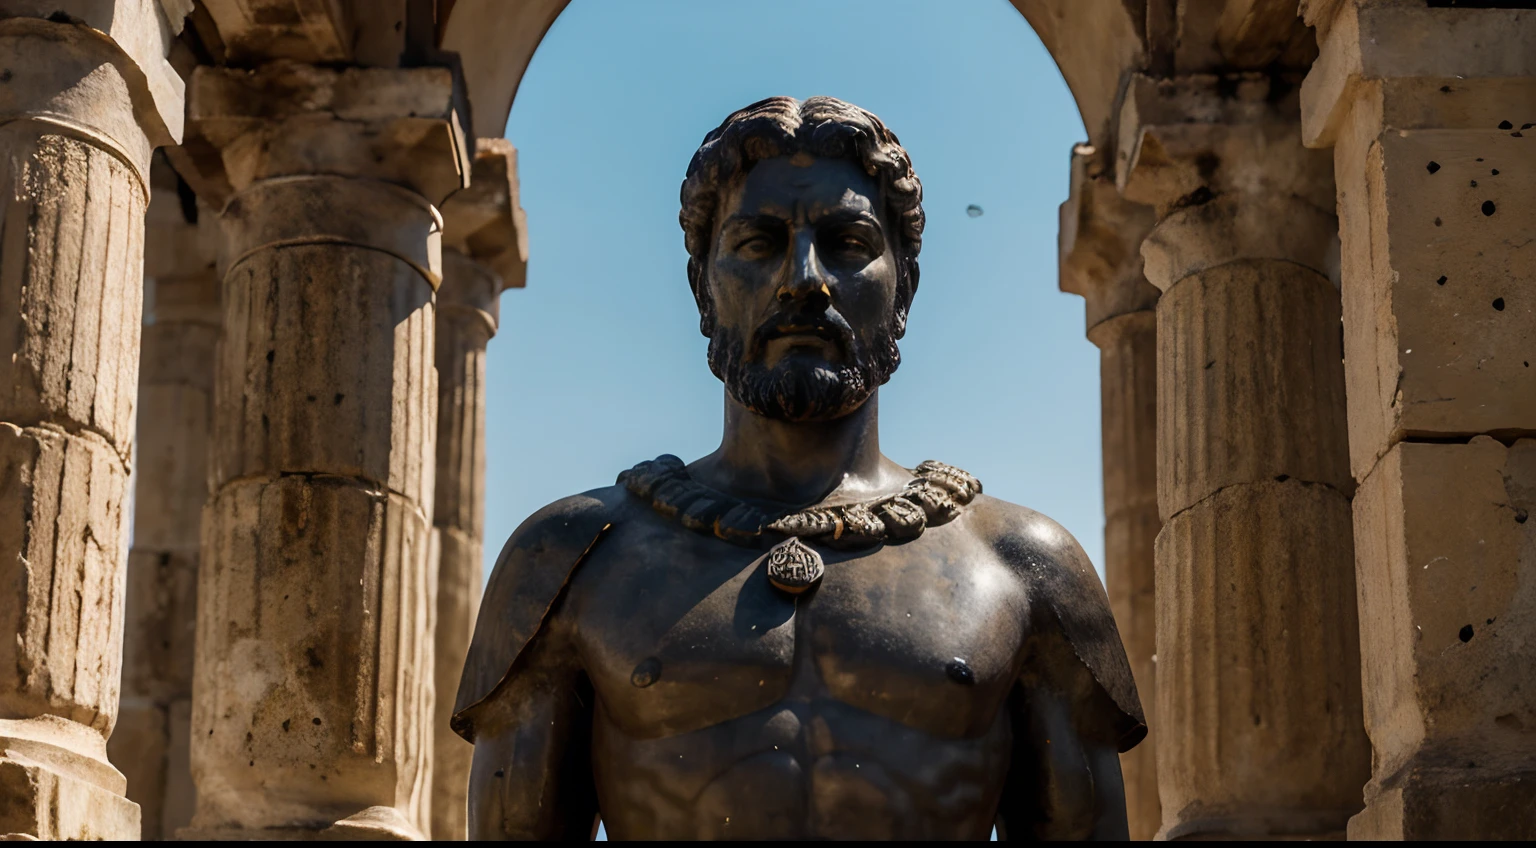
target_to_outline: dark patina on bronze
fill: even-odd
[[[690,164],[682,193],[688,272],[713,370],[727,388],[720,449],[689,464],[668,456],[629,469],[618,484],[562,499],[531,516],[509,539],[489,580],[455,706],[453,728],[475,745],[469,805],[471,836],[489,839],[590,839],[600,816],[614,839],[987,839],[1045,839],[1126,838],[1118,758],[1147,732],[1104,589],[1085,554],[1065,530],[1040,513],[984,495],[974,476],[935,462],[907,470],[880,454],[877,389],[893,375],[916,286],[923,225],[920,184],[896,136],[870,113],[831,98],[772,98],[740,110],[707,136]]]

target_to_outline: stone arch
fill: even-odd
[[[1147,53],[1143,36],[1147,0],[1112,0],[1087,4],[1078,0],[1009,0],[1035,30],[1062,73],[1084,119],[1090,142],[1102,150],[1110,137],[1114,107],[1126,73],[1143,68]],[[525,0],[516,4],[492,0],[450,0],[440,22],[440,47],[458,54],[473,109],[473,132],[480,137],[501,137],[522,77],[547,31],[572,0]]]

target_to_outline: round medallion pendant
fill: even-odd
[[[825,569],[823,560],[820,554],[803,543],[797,537],[791,537],[771,548],[766,558],[766,572],[771,584],[782,591],[792,594],[798,594],[807,590],[822,578]]]

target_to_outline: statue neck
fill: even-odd
[[[692,476],[702,484],[747,500],[766,501],[785,506],[803,506],[818,503],[832,495],[835,502],[866,498],[896,491],[911,478],[911,474],[880,454],[878,430],[878,391],[856,411],[835,420],[818,422],[790,422],[768,418],[750,411],[726,395],[724,430],[721,447],[689,468]]]

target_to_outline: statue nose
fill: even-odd
[[[784,303],[818,297],[830,302],[832,295],[829,276],[820,261],[813,241],[809,238],[797,239],[789,280],[779,287],[776,293],[779,303]]]

